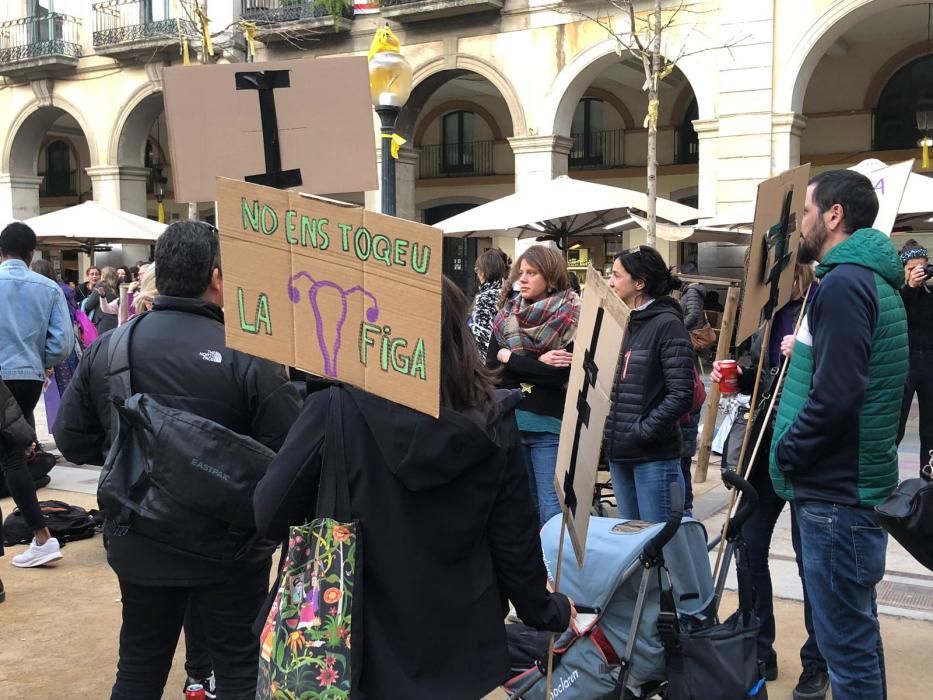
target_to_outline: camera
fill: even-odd
[[[930,280],[928,279],[933,278],[933,263],[926,264],[923,269],[925,275],[925,279]]]

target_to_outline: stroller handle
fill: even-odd
[[[748,481],[731,470],[727,469],[723,469],[721,473],[723,481],[734,487],[743,497],[740,503],[737,511],[733,517],[729,529],[730,533],[737,533],[741,528],[744,523],[758,507],[758,495],[756,490]]]
[[[671,509],[664,527],[645,545],[644,554],[650,561],[656,559],[664,547],[676,533],[683,517],[684,496],[680,484],[675,482],[669,485]]]

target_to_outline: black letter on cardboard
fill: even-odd
[[[235,73],[236,90],[258,90],[266,172],[261,174],[245,176],[247,182],[283,189],[299,186],[302,182],[300,170],[296,169],[283,172],[274,93],[275,89],[290,88],[289,71],[283,70]]]

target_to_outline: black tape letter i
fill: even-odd
[[[274,89],[290,88],[289,70],[273,70],[269,71],[237,72],[235,76],[237,90],[258,90],[266,173],[246,176],[245,180],[250,183],[264,185],[280,189],[299,186],[303,183],[299,169],[283,171],[274,94]]]

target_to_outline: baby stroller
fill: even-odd
[[[583,570],[578,567],[568,538],[565,542],[560,590],[574,599],[579,615],[569,630],[555,640],[550,700],[617,700],[640,698],[664,698],[668,700],[766,700],[766,690],[755,655],[758,624],[752,599],[741,599],[738,612],[722,623],[716,612],[726,576],[713,584],[704,525],[690,518],[682,519],[682,498],[679,488],[673,485],[671,502],[677,504],[665,524],[594,517],[590,522]],[[518,624],[507,626],[514,675],[505,687],[512,700],[546,700],[546,677],[549,636]],[[729,552],[744,557],[744,547],[736,533],[758,503],[753,487],[733,473],[722,476],[745,494],[728,536]],[[555,516],[543,527],[541,538],[548,572],[554,575],[562,517]]]

